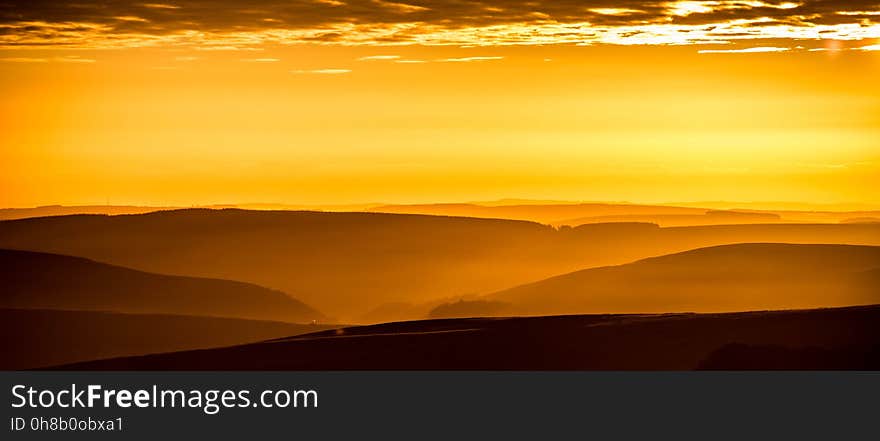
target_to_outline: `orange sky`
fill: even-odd
[[[380,3],[368,13],[347,3],[323,11],[313,2],[296,15],[267,0],[257,19],[239,24],[235,10],[208,12],[193,1],[132,5],[130,10],[63,13],[34,6],[0,14],[0,206],[97,203],[179,205],[239,202],[336,203],[365,201],[424,202],[512,197],[653,202],[699,200],[842,202],[880,204],[875,187],[880,177],[880,14],[857,1],[827,11],[819,8],[827,3],[741,2],[630,2],[631,13],[600,3],[578,17],[555,1],[545,12],[494,8],[482,21],[440,2]],[[350,8],[349,16],[333,8]]]

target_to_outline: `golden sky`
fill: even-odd
[[[769,1],[499,1],[284,1],[214,2],[198,1],[150,2],[0,4],[0,206],[100,203],[174,205],[244,202],[329,203],[362,202],[428,202],[512,197],[653,202],[699,200],[841,202],[880,204],[880,17],[880,2],[864,0],[783,2]]]

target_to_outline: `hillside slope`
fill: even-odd
[[[327,321],[321,313],[281,292],[246,283],[223,280],[153,274],[101,263],[82,258],[35,252],[0,249],[0,307],[13,308],[96,310],[135,313],[162,313],[244,318],[306,323],[316,320]]]
[[[36,310],[32,309],[0,309],[0,331],[4,337],[0,341],[0,370],[29,369],[96,359],[226,346],[253,342],[328,329],[330,325],[306,325],[267,321],[177,315],[129,314],[87,311]]]
[[[151,272],[237,280],[279,289],[335,317],[348,320],[388,302],[420,303],[470,294],[484,294],[584,268],[627,263],[638,259],[715,245],[750,242],[832,243],[880,245],[880,225],[790,225],[782,224],[660,228],[655,225],[634,223],[596,224],[558,230],[532,222],[416,215],[196,209],[116,216],[84,215],[0,221],[0,247],[73,255]]]
[[[880,305],[836,309],[715,314],[625,315],[592,315],[491,319],[456,319],[393,323],[321,332],[267,342],[224,348],[95,361],[69,366],[61,369],[106,370],[254,370],[459,369],[514,370],[682,370],[703,368],[804,369],[880,369]],[[743,354],[754,355],[744,359]]]
[[[880,263],[880,247],[843,245],[777,244],[763,243],[726,245],[699,249],[676,254],[646,259],[626,265],[588,269],[509,289],[486,296],[482,302],[463,302],[447,306],[446,316],[517,315],[534,315],[588,313],[622,313],[683,311],[706,312],[844,306],[880,303],[880,286],[874,283]],[[490,309],[484,307],[488,300],[497,303]]]

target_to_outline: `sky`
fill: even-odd
[[[649,202],[710,200],[880,204],[880,43],[880,2],[865,0],[821,1],[418,1],[396,2],[378,0],[99,2],[39,1],[4,3],[0,0],[0,206],[83,204],[189,205],[255,202],[299,203],[426,202],[520,198]]]

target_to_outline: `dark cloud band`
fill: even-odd
[[[206,44],[219,39],[234,46],[270,41],[339,44],[518,44],[614,42],[626,33],[658,34],[698,32],[681,43],[699,42],[717,28],[758,28],[764,31],[743,31],[744,38],[813,37],[809,30],[826,32],[832,38],[858,39],[879,37],[880,1],[872,0],[731,0],[704,1],[602,0],[561,0],[542,2],[514,0],[450,0],[438,1],[416,0],[252,0],[245,2],[199,0],[71,2],[33,0],[25,2],[0,3],[0,44],[6,47],[33,46],[98,45]],[[680,44],[670,35],[656,40],[660,44]],[[731,29],[723,38],[737,38]],[[650,43],[650,38],[636,43]]]

